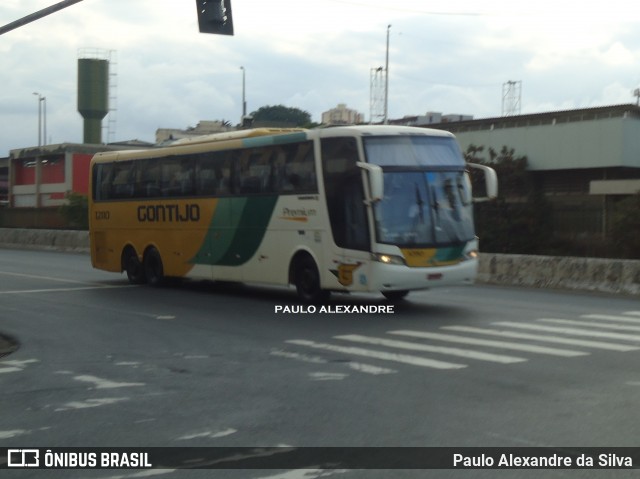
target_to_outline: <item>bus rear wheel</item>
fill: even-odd
[[[126,272],[128,280],[132,284],[142,284],[146,282],[145,270],[137,255],[136,251],[132,247],[128,247],[123,253],[122,258],[122,262],[123,268]]]
[[[144,260],[144,270],[148,284],[155,287],[162,285],[164,281],[164,270],[162,260],[159,252],[156,248],[152,247],[145,253]]]
[[[310,256],[305,255],[298,258],[295,263],[294,270],[294,282],[298,296],[306,303],[316,304],[326,302],[329,298],[331,292],[321,289],[320,275],[315,262]]]

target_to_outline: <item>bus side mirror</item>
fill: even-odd
[[[494,199],[498,196],[498,184],[497,175],[494,169],[490,167],[483,165],[472,163],[467,163],[467,166],[473,168],[481,170],[483,172],[485,180],[486,196],[482,197],[474,197],[473,200],[475,202],[481,202],[488,201]]]
[[[368,205],[382,200],[384,196],[384,185],[383,172],[380,166],[368,163],[361,162],[357,162],[356,165],[367,172],[367,174],[369,185],[369,197],[366,201]]]

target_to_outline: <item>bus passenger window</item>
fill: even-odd
[[[193,162],[190,158],[169,158],[162,164],[161,183],[161,188],[163,196],[186,196],[193,195],[194,191]]]
[[[113,180],[113,163],[104,163],[96,165],[95,170],[94,193],[94,200],[106,200],[110,199],[112,182]]]
[[[283,147],[286,157],[284,165],[278,163],[277,173],[279,177],[279,191],[286,193],[317,193],[317,183],[315,171],[315,164],[312,146],[312,142],[305,142],[303,143],[287,145]]]
[[[132,197],[134,192],[133,176],[134,164],[132,161],[114,163],[114,168],[113,181],[111,185],[110,198],[120,199]]]

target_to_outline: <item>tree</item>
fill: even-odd
[[[615,207],[611,222],[611,239],[615,251],[613,252],[616,257],[635,259],[640,259],[640,192],[618,202]]]
[[[494,201],[477,204],[475,209],[477,230],[484,251],[504,253],[537,254],[544,253],[552,235],[552,226],[549,212],[550,208],[541,194],[536,189],[531,172],[527,169],[528,157],[516,155],[514,149],[510,149],[505,146],[498,152],[491,148],[488,149],[488,161],[481,157],[485,147],[470,145],[465,154],[466,161],[490,166],[496,170],[499,183],[499,197]]]
[[[264,106],[251,113],[254,124],[268,124],[274,126],[299,127],[307,127],[312,123],[310,113],[296,108],[292,108],[281,105]]]
[[[60,206],[59,210],[62,217],[66,220],[69,227],[76,229],[84,230],[88,229],[88,198],[84,195],[72,192],[68,192],[65,196],[67,200],[67,203]]]

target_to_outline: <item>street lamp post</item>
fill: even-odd
[[[43,144],[46,145],[46,98],[37,92],[33,92],[33,95],[36,95],[38,98],[38,147],[42,146]]]
[[[386,45],[385,75],[385,85],[384,108],[384,118],[383,123],[388,125],[388,104],[389,82],[389,38],[391,25],[389,24],[387,28]]]
[[[247,114],[246,91],[246,71],[245,69],[242,65],[240,68],[242,71],[242,111],[241,124],[243,123],[245,119]]]

